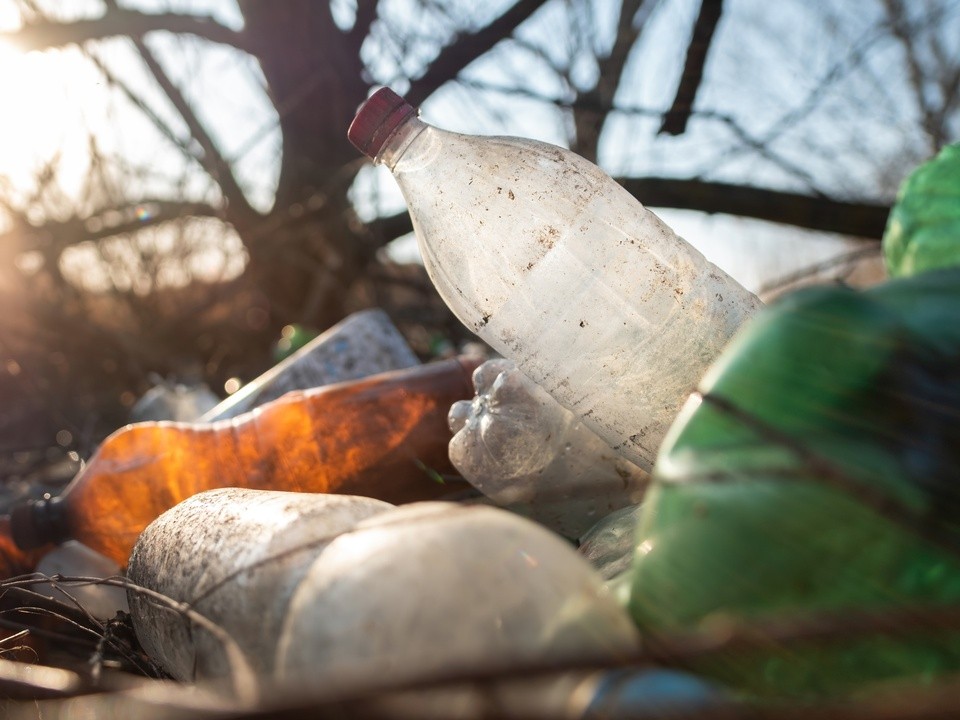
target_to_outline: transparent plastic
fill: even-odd
[[[446,303],[461,321],[565,406],[577,414],[612,447],[642,467],[650,468],[665,431],[704,371],[740,324],[760,306],[758,299],[707,260],[599,168],[568,150],[533,140],[501,137],[474,137],[442,131],[411,115],[389,135],[376,159],[392,171],[406,199],[426,269]]]
[[[638,504],[621,508],[603,518],[592,527],[581,537],[578,550],[591,564],[604,580],[610,580],[629,570],[636,549],[635,532],[641,517],[642,505]]]
[[[474,371],[473,381],[476,391],[475,399],[459,401],[451,407],[448,419],[453,436],[449,448],[451,462],[467,480],[495,503],[528,517],[571,539],[578,538],[605,515],[622,507],[639,503],[650,478],[646,472],[610,448],[608,444],[521,372],[511,360],[495,359],[486,362]]]

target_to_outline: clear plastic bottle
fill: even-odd
[[[442,297],[459,319],[592,428],[614,448],[642,467],[650,467],[665,431],[702,374],[740,324],[760,306],[758,299],[713,265],[594,164],[563,148],[527,139],[469,136],[442,131],[421,121],[413,107],[385,87],[361,106],[347,136],[360,150],[392,171],[407,201],[426,269]]]
[[[467,480],[495,503],[530,518],[571,539],[577,539],[607,514],[622,507],[640,503],[650,478],[647,473],[611,449],[608,444],[517,369],[512,361],[500,358],[487,361],[473,372],[476,397],[454,403],[447,418],[453,435],[449,447],[450,460]]]

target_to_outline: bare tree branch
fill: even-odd
[[[698,16],[695,22],[691,39],[687,49],[686,60],[674,100],[670,109],[664,116],[659,132],[676,136],[684,133],[691,114],[696,95],[702,82],[706,58],[722,12],[723,0],[702,0]]]
[[[124,82],[117,77],[92,50],[87,50],[86,55],[94,64],[110,85],[122,93],[146,118],[150,120],[160,133],[176,146],[183,155],[191,158],[199,164],[201,159],[196,151],[177,135],[167,122],[162,119],[157,112],[152,109],[146,101],[138,95]]]
[[[608,111],[586,109],[591,105],[601,108],[611,106],[627,63],[630,52],[643,29],[658,0],[624,0],[621,6],[616,35],[610,52],[606,57],[598,58],[598,78],[595,86],[588,91],[578,93],[577,102],[585,103],[574,111],[574,118],[576,149],[582,155],[593,161],[597,159],[600,135],[609,115]],[[634,22],[641,9],[647,10],[640,22]]]
[[[221,217],[223,211],[206,203],[201,203],[153,199],[144,199],[134,204],[101,210],[93,216],[82,221],[85,232],[84,239],[94,241],[109,237],[138,231],[146,228],[189,217]],[[114,215],[122,219],[113,225],[105,221]]]
[[[612,104],[612,96],[605,102],[594,93],[587,93],[579,96],[572,102],[550,97],[522,87],[513,87],[464,78],[459,78],[457,82],[465,87],[538,100],[563,109],[572,110],[578,116],[591,115],[605,118],[614,113],[651,118],[663,116],[664,110],[647,107]],[[787,174],[795,177],[806,185],[811,194],[822,197],[827,196],[818,190],[816,181],[812,174],[773,150],[769,144],[749,132],[731,115],[708,110],[704,111],[690,111],[690,115],[721,123],[741,141],[743,148],[749,148]],[[575,151],[596,162],[594,145],[592,157],[588,145],[581,135]]]
[[[609,55],[598,62],[600,72],[597,83],[598,97],[602,104],[611,104],[626,67],[628,57],[648,20],[661,0],[624,0],[622,6],[615,39]]]
[[[569,62],[561,63],[549,55],[544,48],[520,37],[510,37],[511,45],[524,50],[539,61],[545,64],[550,71],[561,77],[566,76],[569,72]],[[474,81],[461,78],[460,83],[468,84]]]
[[[194,158],[218,184],[228,204],[229,211],[234,217],[246,220],[256,215],[236,180],[231,167],[221,154],[204,126],[199,120],[184,96],[168,76],[143,40],[140,26],[123,26],[123,22],[130,22],[130,15],[142,16],[142,14],[120,8],[114,0],[105,0],[107,11],[103,17],[94,21],[77,21],[74,25],[85,27],[84,23],[103,23],[109,29],[115,24],[119,25],[115,34],[128,35],[158,84],[182,117],[191,134],[202,150],[201,156],[191,152],[169,127],[105,67],[101,61],[90,53],[86,53],[111,83],[121,89],[128,98],[150,118],[154,121],[155,126],[188,156]],[[30,28],[65,26],[45,19],[27,26],[15,35],[20,38],[25,32],[31,38]],[[224,30],[228,29],[207,19],[199,18]],[[198,16],[173,16],[196,20]],[[167,16],[146,15],[148,19]]]
[[[849,202],[747,186],[697,180],[653,178],[617,178],[618,182],[647,206],[691,210],[752,218],[875,241],[882,236],[889,211],[888,206],[864,202]],[[378,219],[371,224],[371,229],[387,242],[411,231],[412,227],[407,212]]]
[[[396,239],[413,231],[412,223],[408,211],[403,211],[393,215],[382,217],[368,223],[368,226],[372,234],[384,245]]]
[[[821,275],[826,272],[838,269],[848,271],[865,259],[876,257],[881,254],[881,244],[877,242],[864,246],[860,246],[853,250],[814,264],[806,266],[798,270],[766,282],[758,289],[757,294],[761,296],[774,292],[778,292],[792,285]]]
[[[902,0],[884,0],[883,4],[890,23],[891,31],[903,48],[910,85],[919,111],[922,118],[922,125],[928,137],[928,146],[931,153],[936,153],[944,143],[943,128],[925,90],[925,73],[921,63],[915,41],[917,35],[909,20]]]
[[[228,214],[245,221],[257,214],[249,204],[233,173],[232,168],[222,155],[211,137],[183,95],[166,73],[154,55],[141,39],[133,39],[134,44],[154,78],[184,120],[192,136],[204,151],[199,162],[219,186],[228,204]]]
[[[768,127],[760,140],[763,145],[770,146],[781,137],[808,117],[820,106],[827,94],[845,78],[866,65],[871,52],[890,37],[889,20],[881,20],[874,25],[850,46],[850,51],[824,73],[802,102],[790,109]],[[942,8],[940,11],[932,11],[912,24],[913,32],[928,31],[944,21],[945,12]],[[723,165],[731,162],[754,148],[750,147],[742,147],[722,154],[718,161],[706,168],[707,173],[717,172]]]
[[[47,20],[28,23],[16,31],[0,32],[0,42],[5,42],[27,51],[50,49],[120,36],[140,37],[153,31],[165,31],[177,34],[191,34],[216,43],[230,45],[244,51],[249,51],[243,35],[218,23],[208,16],[173,13],[150,14],[118,7],[113,7],[100,17],[66,22]]]
[[[0,244],[27,233],[42,233],[54,247],[56,255],[74,243],[84,241],[95,241],[140,230],[187,217],[218,217],[222,212],[207,204],[155,199],[143,199],[134,203],[113,208],[104,208],[88,217],[73,217],[63,221],[47,219],[41,227],[34,227],[25,222],[18,222],[14,228],[0,235]]]
[[[664,110],[658,108],[637,106],[602,104],[593,97],[579,96],[572,101],[554,97],[528,88],[513,86],[471,78],[458,78],[457,82],[466,88],[500,93],[504,95],[536,100],[566,110],[587,110],[597,113],[611,113],[615,112],[651,118],[661,117]],[[708,114],[715,117],[715,113]]]
[[[889,210],[889,206],[865,202],[850,202],[774,190],[717,182],[655,178],[618,178],[618,182],[648,206],[696,210],[709,213],[720,213],[763,220],[872,240],[880,238],[884,231]]]
[[[242,222],[251,219],[256,213],[249,204],[233,173],[232,168],[222,155],[211,137],[182,93],[165,72],[153,53],[146,45],[141,35],[131,34],[130,38],[151,73],[167,97],[184,120],[192,136],[200,146],[203,152],[197,160],[218,185],[228,205],[228,213]],[[108,14],[121,10],[115,0],[105,0]]]
[[[549,0],[519,0],[514,6],[488,25],[470,34],[461,35],[443,49],[424,74],[412,82],[406,97],[410,103],[416,105],[421,103],[442,85],[453,79],[468,65],[510,34],[517,27]]]

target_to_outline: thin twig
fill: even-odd
[[[761,295],[779,290],[795,283],[817,276],[826,271],[839,267],[845,267],[865,259],[878,256],[881,252],[880,243],[863,246],[824,261],[810,265],[766,283],[760,288],[757,294]]]
[[[22,639],[30,635],[30,629],[26,628],[4,638],[0,639],[0,645],[5,645]]]
[[[224,651],[230,671],[230,676],[236,696],[244,703],[254,703],[259,696],[257,678],[244,654],[235,640],[220,626],[185,603],[171,598],[155,590],[136,584],[125,578],[119,576],[104,578],[81,576],[59,576],[55,582],[68,585],[77,584],[93,584],[121,588],[147,598],[158,607],[179,614],[210,634],[219,641]],[[0,582],[0,591],[7,588],[18,588],[25,589],[38,582],[54,582],[52,577],[39,573],[32,573]],[[90,630],[64,617],[64,621],[78,626],[86,632]]]

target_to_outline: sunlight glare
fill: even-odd
[[[0,133],[3,151],[0,155],[0,176],[5,176],[14,187],[29,188],[35,181],[37,167],[60,152],[60,177],[79,183],[86,171],[86,142],[82,116],[78,116],[75,99],[78,94],[97,95],[96,87],[91,91],[90,70],[76,49],[57,50],[25,53],[9,43],[0,41]]]
[[[17,73],[17,64],[23,57],[23,53],[8,42],[0,39],[0,83],[4,83],[9,78]]]

